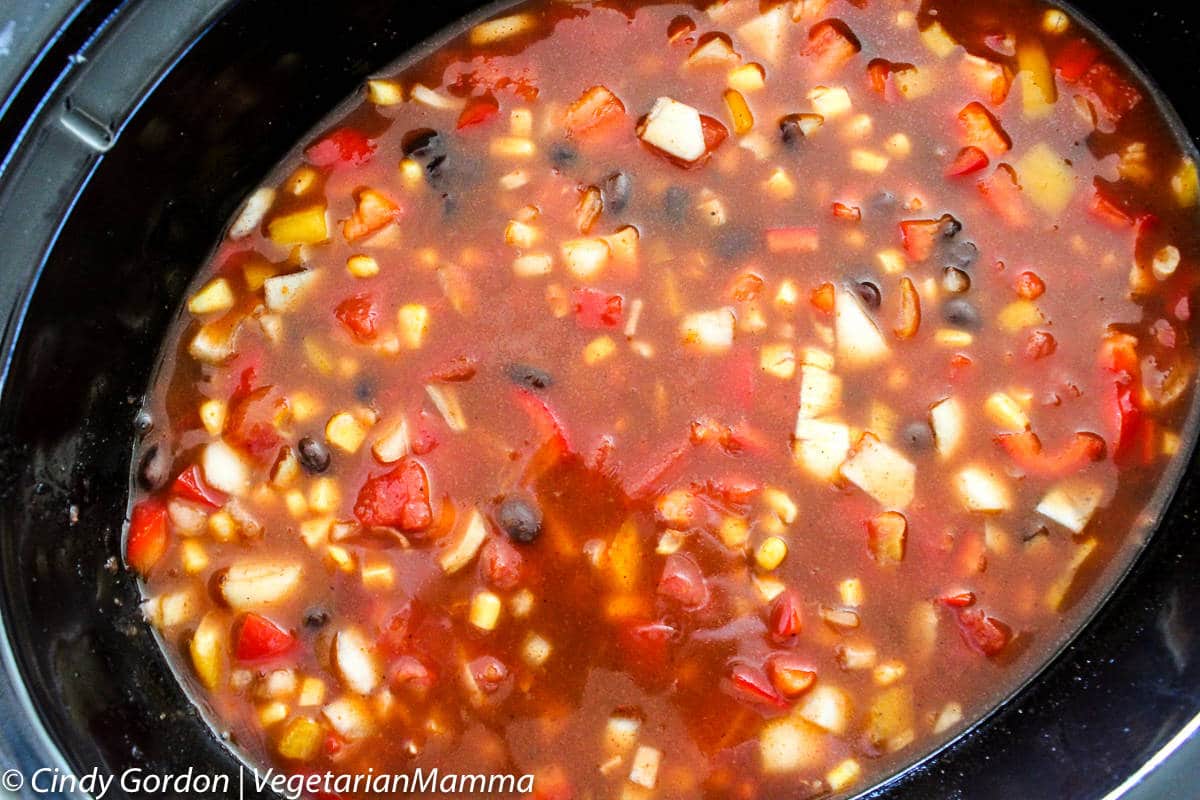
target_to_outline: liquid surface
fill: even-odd
[[[195,282],[146,405],[155,426],[138,456],[126,561],[145,578],[146,614],[231,739],[253,758],[290,772],[535,774],[534,798],[808,798],[863,790],[975,720],[1049,656],[1133,547],[1147,501],[1180,448],[1194,369],[1190,296],[1195,286],[1197,172],[1147,90],[1070,16],[1037,2],[796,2],[777,6],[734,0],[716,5],[533,2],[516,5],[417,62],[369,83],[361,100],[293,154],[248,202]]]

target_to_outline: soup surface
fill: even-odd
[[[1194,369],[1189,296],[1195,286],[1197,171],[1150,94],[1116,56],[1061,10],[1026,0],[725,2],[716,4],[520,3],[376,81],[253,193],[200,274],[168,342],[146,409],[152,426],[138,455],[126,561],[145,578],[145,612],[224,730],[253,758],[291,773],[534,775],[534,798],[807,798],[863,789],[964,728],[1044,661],[1113,577],[1148,520],[1144,507],[1179,450]]]

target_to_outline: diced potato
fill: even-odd
[[[518,13],[487,21],[472,28],[469,34],[470,45],[478,47],[493,44],[519,35],[535,29],[538,23],[538,17],[532,13]]]
[[[825,779],[831,790],[837,792],[847,788],[855,783],[861,778],[862,768],[858,761],[852,758],[848,758],[840,762],[826,773]]]
[[[264,296],[267,307],[272,312],[279,313],[293,311],[300,307],[305,297],[311,290],[319,274],[318,270],[307,270],[283,275],[274,276],[265,280],[264,285]]]
[[[324,701],[326,687],[323,681],[317,678],[311,677],[307,677],[301,682],[297,705],[303,707],[320,705]]]
[[[541,233],[538,228],[525,222],[511,220],[506,227],[504,236],[506,244],[519,248],[531,248],[540,240]]]
[[[866,312],[856,294],[843,285],[837,289],[835,304],[835,326],[838,360],[852,367],[859,368],[877,364],[885,360],[890,352],[886,340],[876,324]]]
[[[912,143],[908,136],[901,131],[890,136],[885,140],[884,145],[885,151],[894,158],[902,159],[908,156],[912,150]]]
[[[836,735],[842,735],[846,730],[851,716],[852,704],[849,696],[843,689],[824,683],[818,683],[804,698],[794,711],[798,716],[824,730]]]
[[[947,459],[953,456],[961,444],[965,429],[965,414],[961,404],[955,397],[948,397],[933,405],[930,410],[930,422],[934,437],[936,450],[943,459]]]
[[[792,773],[818,766],[823,760],[827,746],[826,737],[820,730],[802,719],[784,717],[767,722],[762,726],[759,737],[759,749],[761,769],[765,774],[774,775]]]
[[[1180,263],[1181,259],[1180,251],[1173,245],[1166,245],[1158,250],[1154,255],[1151,263],[1152,271],[1156,279],[1163,281],[1168,279],[1174,274]]]
[[[1006,305],[998,315],[997,320],[1002,330],[1009,332],[1014,332],[1044,323],[1044,317],[1036,305],[1028,300],[1017,300]]]
[[[495,629],[498,623],[502,605],[500,598],[490,591],[482,591],[475,594],[472,599],[469,612],[469,622],[476,627],[485,631],[491,631]]]
[[[775,487],[768,487],[763,490],[762,496],[764,501],[775,513],[784,524],[791,524],[798,517],[798,507],[792,498],[784,491]]]
[[[425,388],[428,395],[449,429],[454,432],[460,433],[468,430],[468,424],[456,390],[450,386],[441,386],[434,384],[427,384]]]
[[[1063,571],[1052,583],[1047,590],[1045,596],[1045,601],[1048,608],[1053,611],[1059,611],[1070,590],[1079,567],[1086,561],[1099,544],[1095,538],[1089,538],[1076,546],[1070,560]]]
[[[332,655],[334,668],[343,685],[349,690],[362,695],[369,695],[381,682],[381,671],[369,639],[361,629],[351,626],[338,631],[334,637]]]
[[[991,470],[976,466],[970,466],[960,471],[955,478],[955,484],[964,505],[969,511],[984,513],[999,513],[1007,510],[1012,506],[1011,494],[1006,484]]]
[[[1075,189],[1076,173],[1066,161],[1043,142],[1038,142],[1023,155],[1014,165],[1024,194],[1036,205],[1052,217],[1056,217],[1062,213],[1070,202]]]
[[[400,104],[404,99],[403,87],[396,81],[384,79],[372,79],[367,81],[366,85],[368,102],[380,106],[388,106]]]
[[[379,437],[372,446],[372,453],[379,462],[385,464],[395,463],[410,453],[411,445],[411,440],[407,418],[401,414],[396,417],[386,422],[382,428]]]
[[[1012,431],[1024,431],[1029,429],[1030,425],[1029,419],[1019,404],[1008,394],[1001,392],[997,392],[990,395],[985,402],[984,409],[990,419],[998,425]]]
[[[739,550],[745,547],[749,541],[750,523],[742,517],[736,516],[727,516],[721,521],[718,534],[724,545],[732,550]]]
[[[583,357],[584,363],[590,366],[593,366],[605,360],[614,354],[616,350],[616,343],[612,338],[606,335],[601,335],[591,340],[584,348]]]
[[[230,239],[235,240],[243,238],[258,229],[274,202],[276,194],[275,189],[268,187],[260,187],[249,196],[230,228],[228,235]]]
[[[283,758],[299,761],[308,761],[316,756],[324,739],[324,731],[319,723],[308,717],[296,717],[287,725],[277,744],[277,751]]]
[[[931,730],[935,734],[943,733],[958,724],[963,719],[963,710],[960,704],[952,701],[947,703],[943,708],[939,710],[934,718]]]
[[[180,546],[180,562],[185,572],[190,575],[195,575],[203,571],[209,565],[209,558],[202,543],[194,539],[189,539],[182,542]]]
[[[205,325],[198,331],[189,344],[188,352],[195,359],[205,364],[220,365],[232,356],[234,352],[234,336],[237,329],[231,329],[224,325]]]
[[[786,34],[791,25],[787,17],[787,9],[783,6],[778,5],[769,11],[756,15],[736,29],[737,40],[746,46],[750,51],[770,64],[778,64],[784,52]]]
[[[800,420],[821,417],[838,409],[841,404],[842,378],[822,367],[808,364],[801,367],[801,379],[798,418],[798,425]]]
[[[1062,482],[1051,488],[1035,508],[1042,515],[1077,534],[1082,532],[1103,501],[1104,491],[1100,485],[1090,481],[1073,479]]]
[[[273,605],[288,599],[299,586],[303,571],[299,564],[285,561],[243,561],[236,562],[229,567],[219,582],[219,590],[226,603],[235,610],[251,610]]]
[[[395,583],[395,571],[391,565],[385,562],[367,562],[362,565],[361,572],[361,578],[364,588],[370,591],[382,592],[391,590]]]
[[[855,148],[850,151],[850,164],[852,169],[865,172],[869,174],[881,174],[886,170],[889,164],[889,157],[873,151],[861,148]]]
[[[194,315],[203,315],[226,311],[233,307],[235,300],[235,296],[227,278],[219,277],[210,281],[189,299],[187,306],[189,312]]]
[[[902,453],[881,442],[874,434],[866,433],[861,438],[855,450],[841,467],[842,476],[857,486],[885,507],[903,509],[911,503],[915,492],[916,467]]]
[[[728,87],[743,92],[761,91],[765,86],[765,72],[760,64],[750,63],[735,68],[730,71],[728,77]]]
[[[829,481],[836,479],[839,473],[839,468],[846,459],[851,445],[849,428],[843,423],[812,419],[798,420],[795,431],[794,455],[798,463],[808,472],[815,477]]]
[[[414,84],[410,92],[411,98],[415,101],[431,108],[442,110],[460,110],[465,104],[465,100],[433,90],[421,84]]]
[[[643,745],[638,747],[633,757],[629,780],[634,784],[649,789],[655,788],[658,780],[658,774],[663,755],[661,751],[653,747]]]
[[[871,643],[857,642],[841,644],[836,649],[837,662],[840,668],[847,671],[855,671],[872,669],[876,665],[877,659],[877,651]]]
[[[638,135],[643,141],[664,152],[685,162],[695,162],[707,152],[700,114],[695,108],[666,97],[659,97],[640,128]]]
[[[638,256],[640,239],[640,235],[637,228],[629,224],[620,228],[614,233],[603,237],[609,248],[612,256],[618,263],[625,264],[635,263]]]
[[[789,343],[774,343],[763,345],[760,353],[760,369],[767,374],[785,380],[791,380],[795,373],[796,361],[794,347]]]
[[[206,445],[201,456],[201,466],[205,481],[213,488],[231,495],[240,496],[246,493],[250,487],[250,470],[241,455],[222,440],[216,440]]]
[[[448,543],[438,555],[438,563],[446,574],[455,573],[471,562],[486,539],[487,533],[487,526],[480,512],[472,507],[465,523],[452,534]]]
[[[680,335],[683,343],[707,352],[723,352],[732,347],[734,335],[735,320],[734,311],[728,307],[714,310],[689,314],[680,322]]]
[[[613,754],[622,754],[628,752],[634,748],[637,742],[641,726],[641,720],[635,717],[617,714],[609,718],[606,725],[604,735],[604,748],[606,753]]]
[[[374,730],[374,722],[369,708],[362,698],[351,696],[345,696],[328,704],[322,709],[322,713],[335,732],[347,741],[355,741],[369,736]]]
[[[224,653],[227,646],[225,622],[217,611],[209,611],[202,619],[192,636],[189,647],[193,668],[202,685],[210,691],[217,689],[225,668]]]
[[[542,277],[551,273],[553,266],[553,259],[549,254],[541,253],[535,253],[518,256],[513,262],[513,272],[520,277],[527,278]]]
[[[206,431],[212,436],[219,436],[224,428],[226,413],[226,406],[224,402],[216,399],[209,399],[200,404],[199,411],[200,419]]]
[[[429,312],[426,306],[418,304],[406,304],[398,310],[398,333],[404,345],[410,349],[418,349],[422,347],[429,328]]]
[[[268,224],[268,234],[270,239],[278,245],[287,246],[317,244],[325,241],[329,238],[325,206],[313,206],[272,219]]]
[[[713,36],[702,42],[695,48],[689,56],[686,63],[690,67],[717,66],[730,66],[736,64],[740,61],[740,56],[734,52],[730,43],[724,36]]]
[[[376,259],[367,255],[358,254],[350,257],[347,261],[347,270],[353,277],[364,279],[376,276],[380,271],[380,267]]]
[[[898,512],[886,511],[868,520],[869,548],[875,561],[880,564],[895,564],[903,561],[906,546],[908,527],[906,518]]]
[[[843,87],[833,87],[817,86],[809,92],[807,96],[812,106],[813,110],[825,120],[834,118],[850,111],[853,106],[848,91]]]
[[[575,277],[581,280],[588,281],[598,278],[610,260],[611,250],[608,243],[604,239],[597,238],[593,239],[578,239],[564,242],[561,249],[563,258],[569,272]]]
[[[920,32],[921,39],[927,48],[939,58],[947,58],[958,46],[958,42],[936,21]]]
[[[874,745],[890,752],[895,750],[911,741],[914,728],[914,701],[911,686],[895,686],[884,691],[877,696],[869,707],[866,731],[869,741]]]
[[[325,427],[325,438],[332,444],[345,452],[353,454],[359,450],[368,432],[368,425],[355,414],[348,412],[339,412],[330,418]]]

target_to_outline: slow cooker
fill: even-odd
[[[0,784],[17,796],[88,796],[87,791],[42,791],[54,776],[199,773],[241,775],[238,762],[186,697],[139,613],[137,583],[121,564],[119,548],[137,409],[173,310],[236,206],[287,150],[370,74],[483,4],[467,0],[422,4],[381,0],[331,2],[253,0],[51,1],[15,0],[0,4],[0,317],[0,660],[0,768],[20,775]],[[1200,461],[1194,454],[1164,516],[1126,577],[1067,647],[1008,702],[941,751],[863,796],[873,798],[1183,798],[1200,796],[1194,775],[1200,767],[1200,536]],[[1147,72],[1191,132],[1200,132],[1200,74],[1188,58],[1200,39],[1200,9],[1088,0],[1079,7]],[[105,797],[164,796],[145,780],[110,787]],[[273,796],[244,777],[244,797]]]

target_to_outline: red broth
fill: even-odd
[[[1182,427],[1192,393],[1197,169],[1150,91],[1074,18],[1043,3],[1003,0],[969,4],[803,0],[774,7],[736,0],[721,4],[521,3],[369,85],[254,193],[196,279],[146,403],[156,427],[137,469],[126,560],[145,579],[146,615],[219,724],[253,760],[290,772],[535,774],[534,798],[801,798],[863,789],[964,729],[1044,662],[1120,571],[1151,519],[1144,506],[1187,445]]]

